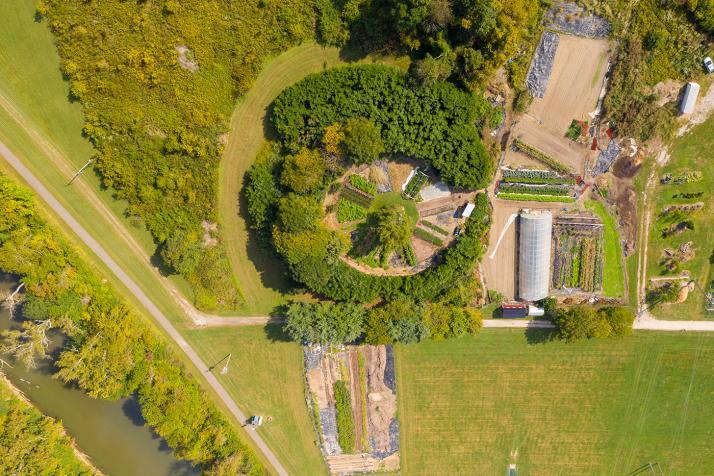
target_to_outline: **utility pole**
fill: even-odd
[[[67,184],[67,185],[71,185],[76,178],[83,173],[86,168],[94,161],[94,158],[91,158],[79,169]]]
[[[223,375],[227,374],[228,370],[228,365],[230,361],[231,357],[232,354],[230,352],[229,354],[226,361],[226,362],[224,366],[220,372],[221,375]]]

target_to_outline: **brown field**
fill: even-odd
[[[584,174],[586,164],[596,158],[597,152],[591,151],[589,146],[571,142],[564,135],[573,119],[592,121],[591,113],[596,110],[598,98],[604,82],[610,48],[607,41],[582,38],[561,34],[555,60],[545,96],[534,99],[527,113],[523,115],[517,125],[513,128],[512,135],[539,149],[572,168],[579,174]],[[505,163],[516,166],[535,166],[540,164],[518,152],[508,149]]]

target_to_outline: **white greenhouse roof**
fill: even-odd
[[[468,203],[464,209],[462,213],[462,217],[470,217],[475,208],[475,204],[471,203]]]
[[[551,250],[552,222],[552,214],[548,211],[541,212],[521,212],[519,223],[519,247],[518,270],[518,294],[521,299],[535,301],[548,297],[549,289]]]
[[[694,110],[698,94],[700,90],[700,85],[697,83],[691,82],[687,84],[680,106],[680,110],[681,114],[688,114],[693,112]]]

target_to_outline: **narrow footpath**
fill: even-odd
[[[4,144],[0,142],[0,154],[6,161],[27,183],[35,192],[74,232],[129,290],[163,328],[168,335],[183,351],[193,364],[197,368],[231,413],[240,422],[245,422],[247,418],[228,394],[209,368],[191,347],[166,317],[141,289],[111,257],[97,241],[89,234],[15,155]],[[278,474],[287,476],[287,472],[277,458],[257,432],[248,429],[247,433]]]

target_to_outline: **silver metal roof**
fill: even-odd
[[[519,248],[518,271],[518,294],[521,299],[535,301],[548,297],[549,291],[552,226],[553,222],[552,215],[548,210],[539,212],[521,212],[519,223]]]

